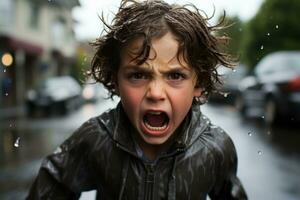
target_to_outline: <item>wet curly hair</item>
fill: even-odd
[[[176,4],[169,4],[160,0],[146,0],[141,2],[134,0],[122,0],[118,11],[110,25],[105,21],[103,16],[99,17],[106,27],[103,35],[91,44],[96,47],[96,52],[91,63],[91,68],[87,73],[96,81],[102,83],[109,91],[112,97],[117,94],[115,87],[120,61],[120,55],[122,48],[131,41],[142,36],[143,42],[140,52],[135,58],[138,64],[141,64],[147,60],[151,47],[151,39],[161,37],[169,31],[179,39],[180,45],[178,55],[182,53],[185,60],[195,71],[197,75],[197,87],[201,87],[203,91],[202,99],[206,100],[209,95],[216,90],[216,83],[220,83],[220,76],[216,70],[219,65],[231,68],[234,66],[234,60],[225,51],[227,37],[220,37],[216,35],[217,31],[222,29],[224,20],[214,26],[210,26],[208,22],[210,18],[202,11],[191,4],[181,6]]]

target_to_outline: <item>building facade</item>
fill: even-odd
[[[75,22],[72,16],[72,9],[76,6],[80,6],[79,0],[1,0],[0,3],[0,90],[0,108],[18,107],[22,107],[26,95],[26,91],[47,77],[54,76],[64,75],[68,74],[73,63],[76,52],[77,44],[73,28]]]

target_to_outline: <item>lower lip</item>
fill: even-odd
[[[142,122],[142,126],[141,126],[143,133],[147,134],[145,135],[156,136],[162,136],[166,134],[167,134],[168,131],[170,127],[169,124],[168,124],[166,128],[162,130],[151,130],[145,126],[147,125],[144,124],[144,122]]]

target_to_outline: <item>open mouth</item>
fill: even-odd
[[[169,123],[169,119],[168,115],[164,112],[156,111],[150,111],[145,114],[143,118],[143,122],[146,128],[152,132],[161,131],[163,131],[167,129]]]

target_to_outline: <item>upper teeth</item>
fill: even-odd
[[[163,112],[157,111],[150,111],[149,114],[158,115],[159,115]]]

